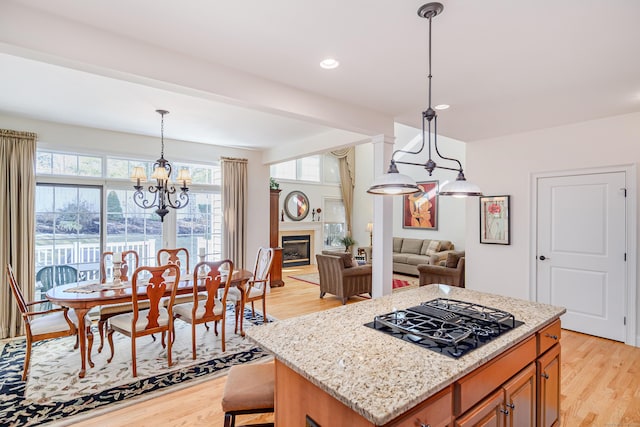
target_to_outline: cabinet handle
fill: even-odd
[[[511,403],[507,403],[506,406],[512,409],[516,408],[515,407],[515,404]]]
[[[509,415],[509,410],[507,409],[500,409],[500,413],[501,412],[506,415]]]
[[[541,374],[541,378],[542,377],[546,379],[549,379],[549,375],[545,372],[542,372]]]
[[[545,336],[549,338],[552,338],[554,340],[558,340],[558,336],[556,335],[552,335],[548,333],[546,333]]]

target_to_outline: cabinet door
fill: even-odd
[[[404,415],[392,422],[388,427],[421,427],[425,426],[434,427],[452,427],[452,407],[453,405],[451,388],[447,388],[432,397]]]
[[[559,425],[560,409],[560,344],[556,344],[549,351],[539,358],[537,362],[538,378],[538,400],[539,404],[538,411],[538,427],[550,427]]]
[[[455,425],[457,427],[505,427],[505,415],[503,390],[501,389],[490,395],[461,417],[456,420]]]
[[[505,384],[503,387],[504,393],[504,401],[507,413],[506,416],[506,423],[507,427],[535,427],[536,419],[536,366],[532,362],[530,365]]]

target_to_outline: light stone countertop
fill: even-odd
[[[383,425],[412,408],[442,389],[552,322],[565,312],[564,308],[443,285],[430,285],[419,288],[398,292],[391,295],[251,328],[245,333],[290,368],[376,425]],[[476,303],[510,312],[524,324],[457,359],[451,358],[364,326],[378,315],[388,313],[396,309],[404,309],[436,298],[449,298]]]

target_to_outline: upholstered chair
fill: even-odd
[[[224,427],[235,427],[235,419],[237,415],[268,413],[274,412],[275,392],[275,363],[271,361],[266,363],[246,364],[232,366],[227,377],[221,403],[222,408],[225,413]],[[273,423],[252,424],[258,427],[273,426]]]
[[[329,254],[325,252],[324,254],[317,254],[316,257],[320,281],[320,298],[323,298],[327,292],[341,298],[343,306],[349,297],[366,293],[370,296],[372,291],[372,266],[368,264],[360,266],[353,266],[351,254],[347,253],[341,254]]]
[[[431,284],[443,284],[460,287],[465,287],[465,259],[464,252],[448,253],[447,260],[438,265],[422,264],[418,265],[419,277],[419,285],[423,286]]]

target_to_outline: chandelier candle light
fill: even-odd
[[[156,180],[155,184],[149,185],[148,190],[149,194],[153,194],[153,200],[147,199],[143,189],[142,183],[146,182],[146,175],[144,166],[137,166],[133,168],[131,179],[135,182],[133,199],[136,205],[144,209],[156,208],[155,212],[159,215],[162,222],[165,215],[169,212],[168,207],[175,209],[180,209],[186,207],[189,201],[188,193],[189,189],[187,185],[191,184],[191,177],[188,169],[184,168],[179,171],[177,179],[178,184],[181,185],[179,194],[174,184],[169,181],[172,171],[172,166],[164,157],[164,116],[170,112],[163,110],[156,110],[161,116],[161,154],[159,159],[153,165],[154,171],[150,178]]]
[[[425,4],[418,9],[418,15],[429,20],[428,65],[428,108],[422,112],[422,144],[418,151],[397,150],[393,153],[389,168],[387,173],[377,178],[367,192],[376,195],[388,195],[411,194],[422,191],[413,178],[399,173],[396,164],[405,164],[425,167],[430,177],[436,168],[454,171],[458,172],[456,180],[443,185],[438,194],[461,197],[472,196],[481,196],[482,192],[478,186],[467,181],[464,175],[461,162],[457,159],[443,156],[439,152],[437,142],[437,113],[431,106],[431,82],[432,78],[431,67],[431,29],[432,19],[443,11],[443,4],[435,2]],[[427,144],[429,157],[426,163],[419,163],[394,160],[396,153],[419,154],[424,149]],[[457,167],[450,167],[438,165],[432,158],[431,137],[431,128],[433,122],[433,134],[434,150],[437,156],[441,159],[457,163]],[[425,134],[429,138],[425,142]]]

